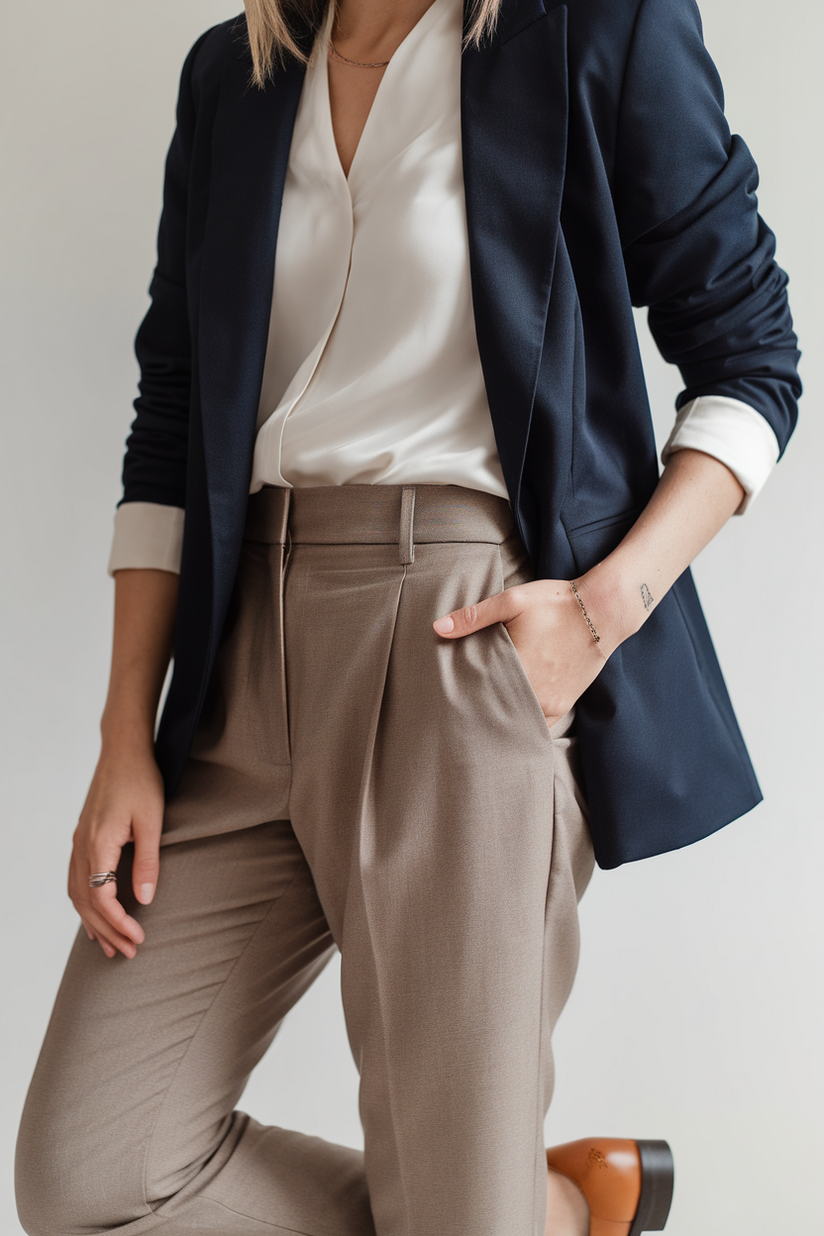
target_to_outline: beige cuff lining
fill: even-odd
[[[674,428],[660,456],[665,465],[672,454],[681,449],[695,449],[715,457],[732,471],[745,491],[745,496],[735,514],[742,514],[764,485],[779,457],[779,445],[774,432],[766,419],[748,404],[734,399],[718,396],[707,396],[694,399],[679,411]]]
[[[183,508],[147,502],[128,502],[117,508],[114,521],[114,532],[108,567],[109,575],[120,569],[158,569],[179,574],[185,513]]]

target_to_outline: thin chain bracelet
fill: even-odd
[[[591,620],[590,619],[582,599],[573,580],[568,581],[584,617],[590,631],[596,643],[600,643],[600,637],[597,633]]]

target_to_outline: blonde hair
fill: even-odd
[[[314,34],[321,28],[330,4],[336,0],[244,0],[247,20],[248,37],[253,63],[253,83],[262,88],[271,76],[276,63],[283,63],[289,55],[305,63],[308,58],[308,49],[302,45],[301,31]],[[484,36],[493,34],[502,0],[472,0],[463,45],[479,46]]]

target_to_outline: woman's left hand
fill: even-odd
[[[601,671],[612,648],[605,646],[604,636],[596,642],[568,580],[536,580],[509,588],[479,603],[452,612],[433,624],[437,634],[449,639],[463,638],[498,621],[505,624],[549,725],[553,724],[569,710]],[[579,583],[579,590],[586,605],[586,588]]]
[[[514,586],[483,601],[452,612],[434,623],[435,632],[446,638],[463,638],[498,621],[506,626],[550,726],[566,713],[601,671],[607,659],[622,642],[638,631],[690,562],[741,504],[745,492],[728,466],[704,452],[685,448],[672,453],[649,503],[619,545],[606,558],[574,581],[600,640],[596,642],[568,580],[536,580]]]

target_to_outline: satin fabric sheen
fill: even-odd
[[[327,74],[328,22],[307,73],[298,109],[285,186],[275,266],[273,301],[250,492],[266,484],[294,486],[419,483],[457,484],[507,497],[485,391],[473,322],[460,127],[461,6],[453,0],[436,0],[394,53],[380,84],[346,180],[332,130]]]

